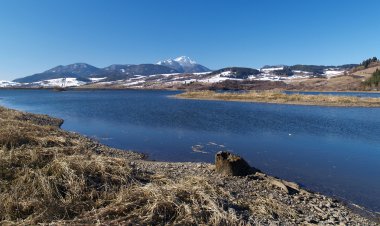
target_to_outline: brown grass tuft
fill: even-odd
[[[0,147],[3,147],[7,149],[17,148],[24,145],[36,143],[33,137],[21,130],[23,128],[15,127],[12,125],[5,124],[1,122],[0,121],[0,125],[2,128],[0,131]]]
[[[196,177],[189,177],[176,182],[170,180],[156,181],[143,186],[137,185],[129,187],[120,191],[117,196],[118,198],[110,205],[104,208],[92,211],[82,216],[80,220],[71,223],[76,223],[106,221],[112,224],[128,224],[155,225],[163,225],[167,224],[174,225],[244,225],[244,220],[233,211],[229,211],[226,194],[209,184],[206,180]]]

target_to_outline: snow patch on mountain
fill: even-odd
[[[2,80],[0,80],[0,87],[3,88],[12,87],[20,85],[20,83],[8,81]]]
[[[90,82],[98,82],[107,78],[108,77],[103,77],[101,78],[88,78],[92,81]]]
[[[174,59],[174,61],[175,61],[182,65],[183,66],[189,66],[197,64],[197,63],[198,62],[194,61],[188,57],[186,56],[181,56]]]
[[[157,62],[158,65],[165,65],[163,66],[174,65],[179,64],[179,65],[184,67],[185,66],[191,66],[197,64],[196,61],[193,60],[186,56],[181,56],[174,59],[170,59],[162,61]]]
[[[283,67],[270,67],[268,68],[261,68],[260,71],[266,73],[268,73],[279,70],[283,70],[285,68]]]

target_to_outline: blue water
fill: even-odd
[[[167,98],[177,92],[161,91],[78,91],[56,92],[44,90],[0,90],[0,104],[12,108],[38,113],[53,115],[64,119],[63,128],[93,137],[110,146],[147,153],[151,159],[167,161],[213,161],[215,152],[222,150],[230,150],[246,158],[251,165],[265,172],[288,180],[295,181],[312,190],[344,199],[380,212],[380,108],[349,108],[283,105],[212,101],[184,100]]]

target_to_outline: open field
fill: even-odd
[[[289,84],[288,90],[293,90],[316,91],[377,91],[378,89],[372,87],[368,87],[363,84],[365,81],[371,77],[372,73],[376,71],[376,69],[380,69],[380,63],[373,63],[367,68],[362,67],[364,66],[360,66],[350,71],[348,71],[346,75],[342,75],[329,78],[318,78],[298,79],[287,81],[288,86]]]
[[[315,223],[330,224],[376,225],[379,217],[372,213],[366,212],[370,219],[364,218],[356,214],[337,200],[304,190],[294,183],[281,180],[259,172],[245,177],[224,177],[215,173],[213,164],[199,163],[176,163],[147,161],[142,154],[109,148],[81,135],[64,131],[59,128],[63,121],[46,116],[24,113],[0,107],[0,224],[22,224],[33,225],[39,223],[68,224],[133,224],[150,225],[154,224],[189,225],[237,225],[268,224],[272,223],[289,225]]]
[[[280,104],[308,105],[332,106],[349,107],[355,106],[360,107],[380,107],[380,98],[364,98],[345,96],[319,95],[286,94],[279,92],[273,92],[269,91],[259,92],[254,91],[241,93],[232,93],[228,92],[224,93],[220,93],[211,91],[198,91],[194,92],[187,92],[175,95],[176,98],[210,100],[236,101],[249,102],[271,103]]]

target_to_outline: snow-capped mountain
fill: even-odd
[[[181,73],[196,73],[212,71],[209,69],[199,64],[195,61],[186,56],[181,56],[174,59],[170,59],[162,61],[157,62],[158,65],[161,65],[166,66],[172,68]]]

